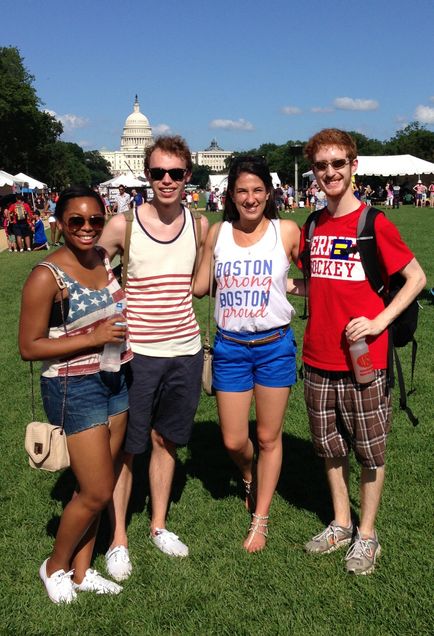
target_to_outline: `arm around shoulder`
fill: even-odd
[[[102,246],[108,252],[110,260],[119,252],[123,252],[126,227],[126,220],[124,214],[119,214],[112,217],[106,225],[98,242],[98,245]]]

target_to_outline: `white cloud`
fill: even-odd
[[[364,99],[345,97],[339,97],[334,100],[334,106],[338,109],[342,110],[365,111],[376,110],[379,108],[379,104],[376,100],[368,99]]]
[[[415,118],[422,123],[429,124],[434,124],[434,108],[428,106],[418,105],[415,111]]]
[[[153,128],[152,129],[152,130],[155,135],[166,135],[171,133],[171,129],[169,125],[162,123],[151,127]]]
[[[86,118],[74,114],[70,114],[58,115],[55,111],[47,110],[45,111],[54,117],[61,122],[64,128],[64,132],[68,132],[78,128],[83,128],[87,126],[90,121]]]
[[[334,112],[335,109],[331,107],[313,107],[309,110],[313,113],[327,113]]]
[[[242,118],[237,120],[225,119],[215,119],[210,122],[209,127],[214,128],[226,130],[239,130],[250,131],[254,130],[253,124],[249,122]]]
[[[298,107],[294,106],[284,106],[283,108],[282,106],[281,112],[286,115],[294,115],[301,114],[302,110]]]

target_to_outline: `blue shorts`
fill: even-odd
[[[41,376],[41,392],[44,408],[50,423],[60,425],[62,417],[62,407],[64,396],[64,383],[67,382],[66,404],[65,408],[64,429],[67,436],[103,424],[107,424],[110,417],[128,410],[128,395],[124,371],[122,367],[119,373],[102,372],[86,375],[48,378]]]
[[[218,329],[214,344],[213,373],[213,386],[216,390],[228,392],[239,392],[251,390],[257,384],[267,387],[286,387],[294,385],[296,381],[296,342],[291,328],[284,327],[256,333],[236,333]],[[270,343],[254,346],[250,346],[233,342],[224,338],[225,335],[241,340],[249,341],[266,337],[276,333],[280,335],[278,339]]]

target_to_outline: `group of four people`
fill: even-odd
[[[51,422],[63,421],[77,487],[62,516],[52,553],[39,570],[51,601],[71,603],[78,592],[117,593],[123,588],[90,568],[100,512],[108,505],[113,535],[105,558],[108,574],[119,582],[132,574],[126,527],[126,514],[133,481],[133,458],[150,446],[149,475],[151,503],[150,536],[156,547],[172,556],[187,557],[189,547],[165,527],[178,447],[189,441],[200,393],[203,352],[191,297],[210,293],[210,267],[216,289],[213,381],[224,444],[241,473],[251,522],[243,546],[250,553],[265,548],[269,510],[281,469],[283,421],[289,393],[296,380],[296,346],[290,324],[294,311],[285,294],[308,294],[310,313],[303,344],[306,402],[315,451],[324,458],[335,517],[326,529],[304,545],[309,553],[326,553],[351,543],[346,559],[347,571],[360,575],[373,571],[380,548],[374,526],[384,480],[384,451],[390,423],[390,395],[386,384],[387,328],[425,285],[424,273],[392,223],[380,215],[375,224],[381,262],[387,277],[400,270],[406,283],[387,308],[369,285],[357,253],[345,261],[334,244],[337,238],[356,243],[357,221],[365,206],[352,193],[351,178],[357,167],[357,152],[353,139],[343,131],[328,128],[315,135],[304,148],[320,188],[326,193],[328,205],[318,221],[311,244],[312,274],[308,283],[287,277],[291,260],[297,264],[307,238],[292,220],[279,220],[268,166],[262,158],[243,156],[231,161],[223,220],[209,228],[205,216],[197,220],[181,203],[184,188],[192,173],[191,154],[180,137],[160,137],[146,153],[145,171],[155,197],[135,209],[132,223],[125,291],[120,288],[108,264],[113,255],[124,252],[128,219],[120,213],[104,227],[104,206],[96,192],[86,189],[70,189],[62,193],[56,207],[56,218],[66,244],[47,259],[66,285],[62,290],[47,267],[36,266],[24,286],[20,326],[20,348],[23,359],[44,361],[41,384],[44,406]],[[368,338],[377,378],[365,387],[354,382],[347,342]],[[361,466],[361,512],[358,530],[352,527],[348,487],[348,455],[352,447]],[[103,345],[118,342],[122,348],[121,372],[109,373],[99,370]],[[256,410],[257,455],[249,433],[249,409],[254,398]],[[126,328],[115,314],[114,304],[126,298]],[[197,249],[201,263],[193,278]]]

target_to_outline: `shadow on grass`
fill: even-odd
[[[284,432],[283,437],[283,458],[281,475],[277,487],[278,494],[292,506],[314,512],[325,524],[330,521],[332,512],[328,488],[322,460],[316,457],[310,442]],[[205,487],[214,499],[220,499],[230,496],[242,496],[241,479],[239,473],[229,457],[222,443],[220,429],[215,421],[203,421],[196,424],[189,446],[190,456],[185,465],[188,476],[200,479]],[[256,447],[255,422],[250,421],[250,436]]]
[[[243,493],[240,476],[223,445],[220,429],[216,422],[207,420],[196,422],[189,445],[189,455],[184,464],[177,460],[171,498],[171,502],[179,502],[189,477],[199,479],[212,498],[217,500],[232,496],[242,497]],[[310,441],[283,432],[283,458],[281,474],[277,487],[278,494],[290,505],[302,510],[308,510],[317,515],[325,526],[332,517],[332,507],[322,460],[316,457]],[[133,487],[127,514],[127,528],[133,515],[145,512],[150,516],[149,480],[148,476],[149,452],[135,457],[133,472]],[[59,477],[51,493],[53,499],[61,501],[64,509],[71,497],[76,483],[72,470],[66,470]],[[110,540],[110,526],[107,512],[103,513],[95,549],[95,554],[106,553]],[[47,533],[54,538],[59,526],[60,516],[55,516],[47,523]],[[255,421],[250,421],[250,436],[257,448],[255,432]]]

